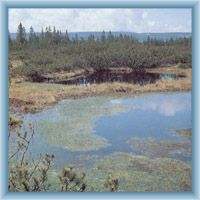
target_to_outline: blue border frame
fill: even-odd
[[[187,0],[183,1],[179,0],[170,1],[162,1],[156,0],[152,1],[146,0],[145,1],[141,0],[120,0],[116,1],[112,0],[104,1],[106,0],[68,0],[70,1],[62,0],[54,1],[44,0],[38,1],[40,0],[15,0],[2,0],[0,3],[0,58],[0,97],[0,146],[1,150],[0,159],[1,166],[0,173],[0,199],[28,199],[26,198],[34,199],[65,199],[63,198],[87,199],[111,198],[115,199],[124,198],[147,199],[199,199],[200,195],[199,188],[199,160],[200,162],[199,155],[199,139],[200,127],[198,123],[200,118],[199,117],[200,109],[199,104],[200,96],[199,88],[200,79],[199,81],[200,73],[199,66],[200,62],[199,55],[200,39],[199,41],[200,33],[199,27],[200,19],[199,11],[200,9],[200,0],[192,1],[194,0]],[[192,64],[193,68],[192,73],[192,105],[193,141],[193,146],[192,150],[193,154],[192,163],[193,167],[192,176],[192,192],[168,193],[123,193],[55,193],[51,192],[47,193],[16,193],[8,192],[7,186],[8,180],[8,172],[7,159],[8,147],[7,143],[8,123],[8,36],[8,8],[192,8]]]

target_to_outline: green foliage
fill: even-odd
[[[112,115],[117,114],[121,112],[126,112],[132,110],[131,106],[129,106],[118,104],[114,104],[110,105],[109,102],[110,102],[108,98],[100,97],[96,98],[92,97],[86,99],[66,100],[65,104],[59,104],[55,105],[54,109],[50,109],[46,112],[43,112],[43,120],[37,123],[37,127],[41,129],[48,143],[54,146],[63,148],[72,151],[92,151],[101,149],[110,146],[107,140],[103,137],[99,136],[99,133],[93,131],[94,125],[96,118],[105,115]],[[56,112],[57,119],[54,122],[47,120],[46,116],[54,116]],[[70,114],[70,119],[66,117],[69,112]],[[56,132],[56,137],[54,136]]]
[[[176,159],[177,155],[184,159],[188,160],[191,158],[192,152],[192,146],[191,141],[184,141],[186,140],[179,141],[159,140],[154,139],[149,137],[142,138],[138,137],[132,137],[126,142],[131,145],[131,148],[139,154],[142,154],[149,157],[170,158]],[[190,136],[190,140],[191,138],[191,130],[187,129],[183,129],[183,130],[176,131],[175,130],[173,134],[177,134]]]
[[[22,25],[21,23],[20,23],[17,30],[17,35],[16,42],[18,47],[21,48],[26,44],[26,33],[25,29]]]
[[[9,71],[9,87],[11,84],[11,79],[13,76],[13,67],[9,59],[8,69]]]
[[[189,140],[193,139],[192,138],[192,129],[190,128],[186,128],[188,129],[182,129],[176,130],[175,129],[174,134],[179,136],[184,137]]]
[[[115,177],[111,175],[109,175],[106,179],[105,183],[104,184],[105,188],[109,188],[107,189],[112,192],[116,192],[118,190],[119,182],[118,178]]]
[[[78,175],[74,172],[73,167],[65,167],[62,172],[62,173],[59,177],[59,179],[61,183],[61,191],[66,191],[81,192],[85,191],[86,187],[86,185],[84,181],[84,179],[86,175],[83,171],[80,176],[76,176]]]
[[[50,186],[51,186],[48,182],[49,170],[53,164],[54,154],[45,154],[43,158],[40,154],[40,159],[36,161],[34,160],[30,161],[30,157],[28,161],[26,159],[26,155],[28,151],[29,146],[32,140],[35,133],[32,125],[30,122],[29,127],[29,132],[26,132],[23,134],[19,132],[16,133],[17,137],[17,144],[16,151],[9,156],[9,183],[8,185],[9,191],[20,192],[32,192],[49,191]],[[59,177],[60,183],[60,191],[71,191],[82,192],[86,189],[86,184],[84,183],[85,173],[82,173],[80,177],[75,173],[72,167],[67,167],[63,169],[62,173]],[[10,134],[9,137],[10,139]]]
[[[34,191],[46,191],[47,189],[45,185],[45,183],[47,180],[47,174],[52,164],[52,161],[55,155],[47,154],[42,158],[40,155],[40,158],[38,162],[33,161],[32,163],[27,161],[26,159],[26,155],[28,151],[29,146],[32,140],[35,133],[34,129],[31,123],[29,125],[29,132],[26,132],[23,134],[19,132],[16,133],[18,139],[17,140],[17,144],[16,151],[9,156],[9,164],[10,168],[9,175],[9,186],[8,184],[9,191],[27,192]]]
[[[41,154],[38,160],[31,160],[31,158],[28,154],[28,150],[35,133],[33,126],[30,122],[29,127],[29,131],[25,132],[26,133],[17,132],[16,145],[16,151],[12,152],[10,148],[9,163],[9,191],[16,192],[39,192],[46,191],[75,192],[98,191],[116,192],[121,191],[140,192],[149,191],[160,192],[191,191],[192,181],[192,169],[191,165],[179,160],[164,157],[156,156],[152,158],[145,156],[136,155],[129,153],[117,152],[96,160],[95,165],[87,169],[87,177],[84,172],[76,171],[75,167],[67,166],[59,173],[50,171],[53,164],[54,155],[48,153],[43,156]],[[190,134],[191,130],[190,129],[186,129],[180,133],[184,136]],[[153,147],[157,144],[151,143],[150,146]],[[147,151],[151,151],[148,148]]]
[[[29,125],[29,131],[24,133],[16,132],[16,146],[15,151],[11,153],[11,149],[10,148],[9,163],[9,178],[8,187],[9,191],[14,192],[46,192],[50,191],[67,192],[80,192],[91,191],[92,189],[91,184],[88,191],[87,189],[86,172],[77,172],[74,167],[68,166],[64,167],[60,173],[54,173],[50,170],[53,165],[54,155],[47,153],[43,156],[40,154],[39,160],[34,160],[28,155],[29,151],[29,148],[35,134],[35,131],[31,122]],[[118,191],[119,182],[117,178],[113,175],[109,175],[105,181],[101,183],[101,180],[98,184],[98,188],[101,188],[102,191],[108,191],[113,192]],[[10,140],[10,134],[9,137]]]
[[[95,39],[93,35],[89,36],[88,39],[78,38],[77,34],[74,38],[69,38],[68,31],[64,35],[54,27],[46,27],[45,32],[43,29],[40,34],[36,35],[32,27],[30,29],[29,39],[26,41],[25,34],[25,30],[20,23],[18,30],[17,39],[13,40],[9,39],[10,45],[10,59],[17,60],[22,60],[24,64],[18,68],[14,69],[14,74],[27,75],[31,75],[36,72],[43,73],[64,70],[68,70],[76,68],[89,68],[91,67],[97,70],[113,67],[129,67],[138,70],[142,70],[143,68],[159,66],[170,64],[175,64],[180,63],[191,66],[191,38],[179,38],[175,40],[169,40],[163,41],[149,38],[147,41],[141,42],[131,36],[124,35],[114,36],[110,31],[107,37],[104,31],[99,39]]]
[[[54,155],[46,154],[43,159],[39,160],[37,163],[33,162],[33,164],[32,164],[27,161],[20,163],[22,164],[13,165],[10,167],[9,184],[9,191],[22,192],[31,192],[47,191],[48,189],[45,184],[46,180],[47,182],[48,172],[52,164],[52,161],[54,157]]]
[[[38,41],[38,37],[37,37],[35,32],[34,31],[33,27],[31,25],[29,35],[29,41],[28,41],[30,46],[34,46]]]
[[[117,177],[119,185],[117,191],[122,192],[171,192],[192,191],[192,169],[191,165],[185,163],[179,160],[162,157],[163,158],[150,158],[146,156],[142,156],[130,153],[119,152],[115,152],[102,158],[96,161],[96,168],[93,169],[93,172],[89,171],[87,172],[88,176],[92,173],[101,178],[108,176],[107,180],[111,185],[110,189],[114,188],[114,181],[110,181],[115,177]],[[97,179],[99,180],[93,183],[93,185],[98,185],[98,181],[101,179]],[[115,175],[110,177],[110,174],[114,174]]]

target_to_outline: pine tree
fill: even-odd
[[[108,42],[113,42],[114,41],[114,37],[112,33],[110,32],[112,31],[109,31],[108,36]]]
[[[20,23],[17,30],[17,34],[16,41],[17,43],[20,47],[25,45],[26,43],[26,32],[24,26],[23,28],[21,21]]]
[[[101,35],[101,42],[105,43],[104,42],[106,41],[106,37],[105,32],[104,30]]]
[[[68,43],[70,40],[68,33],[68,31],[66,30],[64,38],[65,38],[65,42]]]
[[[34,45],[36,44],[36,38],[37,40],[36,35],[32,26],[30,27],[29,38],[29,44]]]
[[[44,46],[44,44],[45,40],[44,42],[45,36],[44,34],[44,30],[43,27],[39,36],[39,44],[42,49]]]

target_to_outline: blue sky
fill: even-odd
[[[54,26],[58,29],[64,32],[66,29],[70,32],[95,31],[120,31],[143,32],[191,32],[192,23],[191,14],[191,9],[177,9],[173,8],[169,9],[24,9],[9,9],[9,32],[16,32],[18,24],[22,22],[28,32],[31,25],[36,32],[41,31],[41,29],[49,25]]]

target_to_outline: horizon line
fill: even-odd
[[[167,32],[142,32],[126,31],[106,31],[102,30],[104,31],[67,31],[69,33],[90,33],[88,32],[93,33],[98,33],[96,32],[100,33],[104,32],[107,33],[111,32],[112,33],[129,33],[142,34],[146,34],[157,33],[161,34],[168,33],[188,33],[192,34],[192,30],[191,32],[186,31],[180,32],[182,31],[175,32],[171,31]],[[35,33],[39,33],[42,31],[35,31]],[[61,33],[65,33],[66,31],[61,31]],[[12,33],[18,33],[16,32],[9,32]],[[56,30],[60,31],[57,29],[56,29]],[[28,31],[27,33],[29,33]]]

